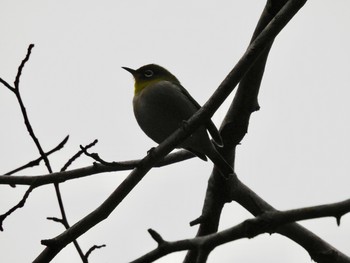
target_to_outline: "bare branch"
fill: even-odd
[[[115,162],[108,162],[102,159],[98,154],[99,153],[90,153],[88,152],[86,147],[80,146],[81,150],[81,152],[85,154],[85,155],[102,164],[102,165],[109,166],[114,166],[118,164]]]
[[[106,247],[106,245],[104,244],[102,245],[95,245],[90,248],[86,253],[85,256],[84,256],[86,260],[87,260],[90,255],[94,250],[104,248],[102,247]]]
[[[30,44],[27,50],[27,52],[26,56],[22,61],[18,69],[15,81],[14,82],[14,89],[9,89],[12,90],[15,94],[17,99],[20,106],[26,127],[38,150],[43,159],[48,170],[51,174],[52,170],[49,161],[42,148],[38,139],[37,138],[29,121],[28,115],[20,94],[19,88],[20,78],[22,74],[23,69],[26,63],[29,59],[31,52],[34,46],[34,44]],[[3,83],[5,86],[7,85]]]
[[[104,165],[95,163],[94,165],[90,166],[67,171],[61,172],[57,172],[49,174],[32,176],[28,175],[16,176],[15,175],[11,176],[4,175],[0,177],[0,184],[10,184],[27,185],[31,185],[35,184],[36,187],[49,184],[56,183],[61,183],[69,180],[76,179],[96,174],[107,172],[113,172],[120,171],[131,170],[138,166],[141,161],[140,159],[138,160],[134,160],[119,162],[112,162],[113,165],[106,166]],[[154,167],[161,167],[175,163],[179,162],[195,157],[193,154],[185,150],[181,150],[174,153],[169,154],[161,161],[157,163]]]
[[[63,202],[62,196],[60,190],[59,183],[55,183],[54,185],[58,202],[61,213],[62,219],[60,219],[54,218],[56,219],[63,224],[66,229],[70,229],[70,225],[67,218]],[[72,241],[83,263],[88,263],[88,260],[86,256],[83,252],[77,240],[76,239]],[[76,159],[80,157],[83,152],[83,151],[79,150],[73,157],[69,159],[67,163],[62,167],[61,172],[66,170]],[[95,141],[86,146],[85,148],[89,148],[94,146],[97,142],[97,140],[95,140]]]
[[[14,83],[14,87],[17,91],[15,92],[18,92],[19,87],[20,79],[22,72],[23,69],[26,63],[29,59],[31,54],[31,52],[34,46],[34,44],[30,44],[28,47],[26,56],[22,61],[18,69],[16,77]]]
[[[44,161],[49,173],[52,173],[52,169],[48,158],[35,134],[31,124],[29,120],[28,115],[21,96],[19,87],[20,79],[24,67],[26,63],[29,59],[32,49],[35,46],[31,43],[28,48],[26,56],[21,63],[18,69],[15,81],[14,82],[14,90],[10,89],[15,93],[18,103],[19,103],[24,120],[25,125],[41,156]],[[54,183],[57,198],[62,216],[62,221],[66,228],[70,228],[67,220],[63,203],[58,183]],[[80,256],[84,263],[88,263],[79,245],[76,240],[72,240]],[[27,191],[23,199],[22,206],[23,206],[31,191],[38,186],[35,183],[30,186],[30,191]],[[18,209],[18,205],[13,208]]]
[[[151,236],[158,244],[158,246],[160,246],[165,242],[164,240],[159,233],[152,229],[148,229],[148,231]]]
[[[2,225],[4,220],[11,214],[18,209],[24,206],[25,203],[29,195],[35,187],[34,185],[31,185],[27,190],[22,198],[18,204],[13,207],[7,212],[4,214],[0,216],[0,231],[3,231],[3,227]]]
[[[67,163],[61,168],[61,172],[66,171],[69,166],[78,158],[85,152],[82,150],[79,151],[67,161]],[[98,141],[97,139],[95,140],[91,143],[84,147],[85,150],[90,148],[94,146]]]
[[[64,227],[65,225],[62,219],[55,217],[47,217],[47,220],[49,220],[59,223],[61,223]]]
[[[1,83],[11,91],[15,93],[15,89],[4,80],[1,78],[0,79],[0,83]]]
[[[255,218],[246,220],[235,226],[216,233],[191,239],[181,240],[173,242],[169,242],[162,239],[162,245],[141,257],[130,263],[141,263],[152,262],[168,254],[179,251],[195,249],[198,253],[197,262],[206,262],[207,257],[212,250],[217,246],[243,238],[251,238],[264,233],[275,233],[280,226],[286,224],[296,221],[326,217],[336,217],[350,212],[350,199],[341,202],[318,206],[282,211],[275,211],[267,212]],[[334,262],[350,262],[350,259],[337,258]],[[320,251],[320,253],[324,253],[326,251]]]
[[[11,175],[22,170],[39,165],[41,160],[43,160],[43,158],[41,155],[40,157],[36,159],[31,161],[24,165],[11,171],[6,173],[5,175]],[[49,151],[44,154],[47,156],[48,156],[57,151],[58,151],[64,147],[69,138],[69,135],[65,137],[62,142],[59,143],[56,147]],[[11,186],[15,187],[15,184],[11,184]]]
[[[243,56],[224,81],[199,111],[191,117],[185,129],[181,128],[176,131],[157,147],[153,150],[151,155],[146,156],[139,164],[106,200],[95,210],[60,235],[49,241],[50,244],[33,262],[46,262],[51,260],[68,244],[83,234],[91,228],[109,216],[111,212],[115,209],[142,179],[145,175],[154,165],[157,161],[161,159],[173,149],[199,126],[211,117],[218,108],[232,91],[240,80],[254,63],[263,51],[289,21],[302,6],[306,0],[300,1],[291,1],[287,8],[282,8],[283,12],[278,14],[271,25],[267,26],[255,41],[253,41]]]
[[[221,152],[228,162],[234,166],[235,156],[235,149],[247,132],[250,116],[253,111],[260,109],[257,98],[269,51],[273,42],[273,38],[267,45],[265,49],[251,68],[250,68],[241,81],[229,110],[221,126],[220,132],[224,143],[224,147]],[[237,191],[241,184],[237,184],[237,180],[233,180],[229,182],[224,182],[216,173],[215,168],[209,180],[202,213],[198,220],[191,222],[191,224],[200,223],[197,236],[207,235],[217,231],[222,210],[225,204],[232,201],[232,192]],[[259,38],[267,28],[274,25],[281,17],[282,7],[287,8],[287,3],[292,10],[289,14],[293,15],[301,8],[306,1],[276,1],[268,0],[257,25],[251,41],[252,44]],[[190,263],[195,262],[198,255],[196,251],[190,251],[186,257],[183,263]],[[278,16],[275,15],[279,12]],[[241,203],[245,208],[245,205]]]

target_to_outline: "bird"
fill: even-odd
[[[166,69],[156,64],[147,64],[135,70],[127,67],[121,67],[125,70],[131,73],[135,82],[134,87],[133,108],[134,114],[138,124],[145,134],[158,144],[162,142],[181,126],[186,125],[186,121],[198,111],[202,107],[181,84],[179,80],[171,73]],[[216,147],[222,147],[222,140],[219,132],[210,118],[205,124],[201,126],[176,147],[185,149],[191,152],[202,160],[207,161],[207,157],[214,163],[224,177],[226,178],[233,174],[233,169],[225,160],[217,150]],[[208,131],[213,139],[209,139]]]

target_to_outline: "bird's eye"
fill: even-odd
[[[152,77],[153,75],[154,74],[152,70],[147,70],[144,72],[144,76],[148,78]]]

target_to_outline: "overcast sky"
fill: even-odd
[[[0,11],[0,76],[11,84],[30,43],[35,44],[30,60],[25,67],[21,80],[21,92],[33,127],[44,148],[49,151],[69,133],[70,139],[66,147],[50,159],[55,172],[78,150],[80,145],[100,139],[94,150],[107,160],[121,161],[142,158],[155,143],[142,133],[135,120],[132,111],[133,81],[131,75],[120,68],[124,66],[135,68],[150,63],[160,64],[175,74],[198,102],[203,104],[244,53],[265,3],[261,0],[231,1],[163,1],[159,0],[137,1],[54,1],[24,1],[2,0]],[[237,150],[236,171],[240,179],[272,205],[281,210],[340,201],[349,198],[350,142],[349,110],[350,56],[349,15],[350,1],[310,0],[277,38],[270,54],[259,97],[261,110],[252,115],[248,133]],[[172,240],[194,237],[198,227],[189,227],[189,222],[200,215],[211,165],[196,158],[164,168],[151,170],[136,188],[107,219],[85,234],[79,241],[84,251],[94,244],[107,244],[106,248],[93,252],[89,262],[128,262],[155,248],[156,244],[147,233],[148,227],[157,230],[165,239]],[[23,208],[4,221],[4,232],[0,233],[1,262],[30,262],[44,249],[39,240],[55,237],[64,230],[62,225],[46,220],[46,216],[60,216],[53,186],[36,188]],[[215,250],[207,262],[280,262],[310,262],[309,254],[296,243],[275,234],[230,243]],[[15,96],[4,87],[0,85],[0,150],[1,162],[0,173],[5,173],[39,156],[25,128]],[[69,222],[73,224],[101,204],[126,176],[128,171],[96,175],[62,184],[62,193]],[[345,215],[339,228],[333,218],[308,221],[302,224],[341,251],[350,256],[350,217]],[[27,187],[0,186],[0,215],[20,200]],[[251,216],[234,202],[224,208],[220,229],[232,226]],[[70,244],[52,262],[81,262],[75,249]],[[232,99],[232,95],[212,119],[219,126]],[[157,262],[181,263],[185,253],[176,253]],[[46,174],[46,168],[41,167],[21,172],[21,175]],[[71,169],[91,165],[92,161],[84,156]]]

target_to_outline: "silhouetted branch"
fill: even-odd
[[[223,244],[244,238],[251,238],[264,233],[273,234],[282,225],[296,221],[327,217],[333,217],[338,218],[345,214],[350,212],[350,199],[344,201],[330,204],[283,211],[275,211],[267,212],[255,218],[246,220],[235,226],[216,233],[191,239],[181,240],[172,242],[166,241],[155,231],[151,234],[152,238],[156,240],[158,244],[158,247],[145,255],[131,262],[132,263],[145,263],[152,262],[168,254],[179,251],[188,250],[195,250],[199,256],[195,262],[205,262],[210,252],[217,247]],[[337,258],[332,262],[350,262],[350,259],[342,260],[338,261]]]
[[[35,187],[31,185],[27,190],[22,198],[19,203],[10,209],[9,211],[4,214],[0,216],[0,231],[3,231],[3,227],[2,225],[4,220],[11,214],[18,209],[24,206],[24,205],[26,201],[29,196],[29,195]]]
[[[107,246],[104,244],[102,245],[95,245],[90,248],[86,253],[84,256],[87,260],[88,258],[93,251],[97,249],[100,249]]]
[[[102,159],[98,154],[99,153],[90,153],[88,152],[86,147],[84,147],[80,146],[81,150],[81,152],[85,154],[87,156],[93,159],[99,163],[106,166],[113,166],[117,165],[117,162],[108,162]]]
[[[186,130],[182,127],[176,131],[157,147],[153,150],[151,155],[147,155],[129,175],[105,201],[96,209],[60,235],[52,239],[43,241],[44,244],[49,244],[39,256],[33,262],[47,262],[53,259],[61,249],[110,215],[113,211],[142,179],[145,175],[154,165],[157,161],[161,159],[179,144],[183,140],[192,133],[202,124],[209,119],[232,91],[243,76],[248,71],[264,50],[275,37],[302,6],[305,1],[291,1],[291,6],[281,9],[284,11],[276,16],[272,24],[265,28],[261,34],[253,41],[245,53],[224,81],[199,111],[190,118],[186,126]]]
[[[22,72],[23,69],[26,63],[29,59],[31,54],[32,49],[34,48],[34,44],[30,44],[28,47],[26,56],[25,57],[22,61],[19,67],[18,68],[17,74],[14,83],[14,87],[17,91],[18,92],[19,87],[20,79]]]
[[[68,167],[78,158],[84,153],[84,150],[80,149],[82,150],[79,151],[67,161],[67,163],[62,167],[60,171],[62,172],[67,170]],[[95,140],[91,143],[84,147],[82,148],[86,150],[92,147],[97,144],[98,140],[97,139]],[[80,147],[82,147],[81,145]]]
[[[14,88],[10,85],[4,80],[0,77],[0,83],[1,83],[10,90],[10,91],[15,92]]]
[[[269,49],[267,47],[254,65],[247,73],[240,83],[235,97],[221,128],[221,134],[223,138],[225,147],[223,153],[226,158],[234,163],[235,155],[235,148],[240,142],[246,133],[248,128],[250,114],[259,108],[257,100],[257,96]],[[201,224],[197,236],[207,235],[216,232],[223,205],[228,202],[236,201],[256,216],[275,209],[238,180],[230,184],[224,183],[213,173],[208,184],[207,192],[203,208]],[[349,258],[345,255],[311,232],[296,223],[292,223],[279,228],[278,233],[288,237],[306,249],[314,260],[318,262],[349,262]],[[286,1],[268,1],[262,16],[254,33],[252,42],[266,26],[276,13]],[[192,251],[188,253],[184,262],[188,263],[196,261],[197,255],[197,251]]]
[[[250,116],[253,111],[260,109],[257,98],[268,55],[274,39],[271,40],[266,42],[266,46],[262,53],[251,68],[247,72],[244,76],[241,81],[229,110],[221,126],[220,131],[224,143],[224,147],[221,153],[234,168],[235,154],[235,149],[247,132]],[[232,193],[238,189],[237,180],[223,181],[217,174],[215,168],[208,182],[208,186],[201,215],[198,220],[193,220],[192,225],[200,223],[197,236],[207,235],[217,231],[222,210],[225,204],[232,201]],[[282,7],[286,11],[292,16],[301,8],[306,1],[276,1],[268,0],[252,37],[250,45],[262,37],[263,33],[267,28],[272,27],[277,23],[284,22],[281,20],[282,14]],[[188,263],[196,262],[197,256],[197,251],[190,251],[183,262]],[[227,85],[225,79],[222,85]]]
[[[11,175],[22,170],[39,165],[43,158],[41,155],[40,157],[36,159],[31,161],[24,165],[13,170],[9,172],[5,173],[5,175]],[[59,143],[56,147],[49,151],[44,154],[47,156],[48,156],[57,151],[58,151],[64,147],[64,146],[67,142],[69,138],[69,135],[67,135],[63,140],[63,141]]]
[[[60,219],[52,217],[50,219],[63,224],[65,228],[65,229],[69,229],[70,227],[66,214],[60,190],[59,183],[55,183],[54,185],[61,213],[62,218]],[[84,254],[77,240],[73,240],[73,244],[75,247],[83,263],[88,263],[88,259]],[[83,151],[79,150],[74,156],[69,159],[65,165],[61,168],[61,172],[66,170],[74,161],[82,155]],[[97,142],[97,140],[95,140],[95,141],[86,146],[85,147],[85,148],[89,148],[94,146]]]
[[[29,120],[27,112],[21,96],[19,87],[20,79],[24,67],[27,61],[29,60],[31,52],[35,44],[30,44],[27,51],[26,57],[22,61],[18,69],[16,77],[14,83],[14,89],[10,89],[16,96],[18,103],[19,103],[24,120],[25,125],[30,136],[34,142],[47,168],[49,173],[52,173],[52,169],[48,158],[35,134],[31,124]],[[54,183],[55,190],[61,213],[63,222],[69,227],[68,223],[66,218],[65,211],[61,195],[58,183]],[[20,203],[22,207],[23,206],[31,191],[38,186],[34,182],[30,187]],[[84,257],[83,253],[76,240],[73,240],[74,244],[76,248],[84,263],[87,263],[87,261]],[[15,206],[13,211],[17,209],[20,206]],[[10,87],[6,85],[6,83],[5,86]]]
[[[34,185],[37,187],[44,185],[55,183],[61,183],[69,180],[76,179],[96,174],[107,172],[113,172],[120,171],[131,170],[140,165],[141,159],[134,160],[119,162],[112,162],[107,166],[101,164],[95,163],[91,166],[80,168],[62,172],[55,172],[50,174],[40,175],[24,175],[20,176],[18,175],[8,176],[6,175],[0,176],[0,185],[3,184]],[[196,157],[190,152],[185,150],[181,150],[174,153],[169,154],[162,160],[156,163],[154,167],[161,167],[185,160]]]
[[[21,63],[18,69],[16,77],[14,83],[14,92],[19,103],[24,120],[25,125],[30,136],[33,140],[39,152],[42,157],[47,168],[50,174],[52,171],[52,169],[49,161],[45,153],[40,144],[39,140],[38,140],[30,123],[27,112],[22,99],[21,96],[19,89],[20,78],[24,67],[27,61],[29,60],[34,44],[30,44],[28,48],[26,56]]]

